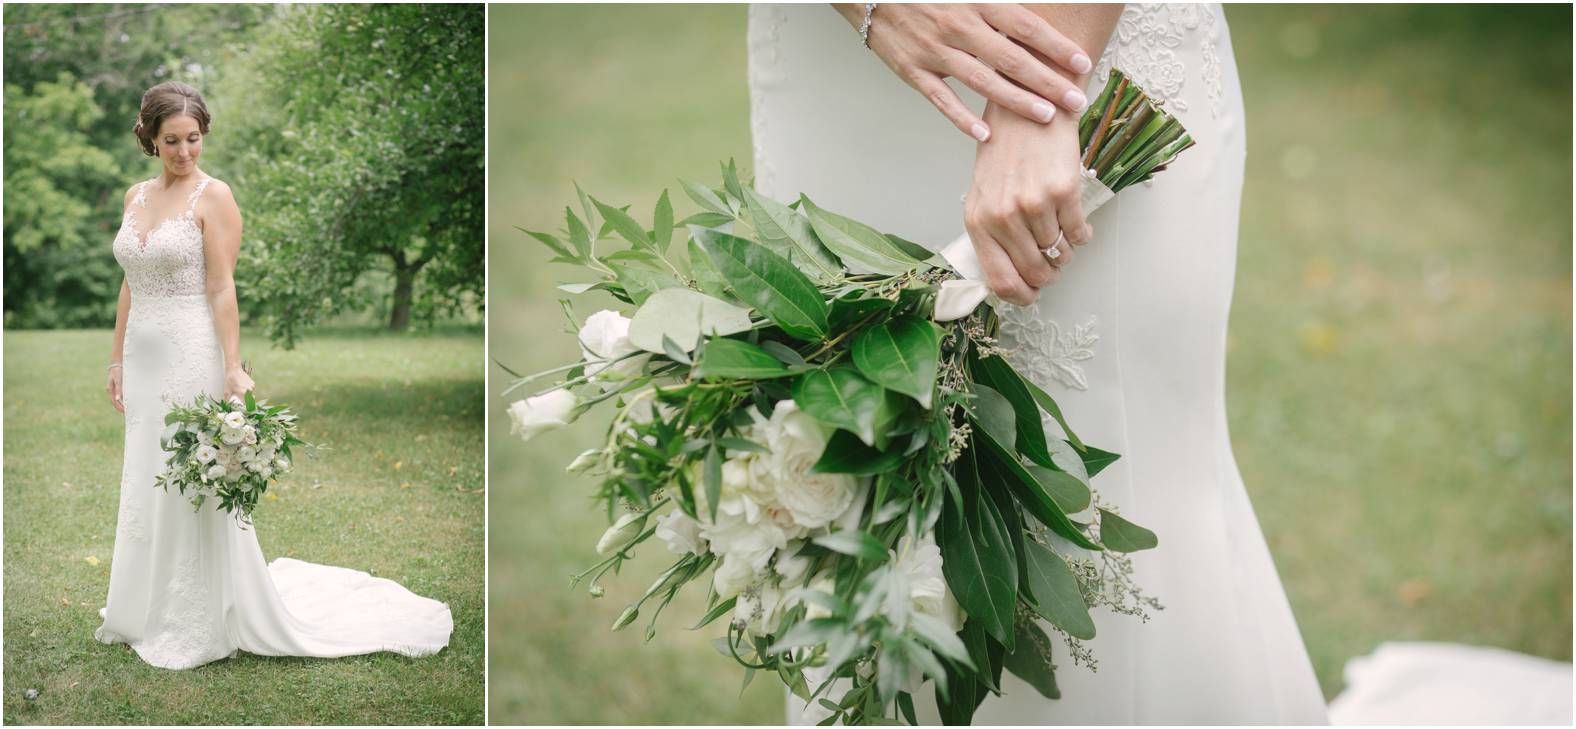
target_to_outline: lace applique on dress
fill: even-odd
[[[1014,367],[1027,374],[1040,387],[1048,387],[1050,382],[1056,382],[1070,389],[1088,390],[1087,376],[1079,363],[1094,358],[1093,346],[1100,338],[1096,331],[1096,318],[1091,316],[1082,324],[1075,325],[1071,331],[1064,333],[1056,321],[1042,315],[1037,307],[1022,308],[1008,305],[1001,308],[1001,331],[1011,348],[1008,358]]]
[[[1221,62],[1217,52],[1218,24],[1215,6],[1206,4],[1171,3],[1167,4],[1128,4],[1121,13],[1111,39],[1096,69],[1096,78],[1102,84],[1107,80],[1112,66],[1119,67],[1154,98],[1162,101],[1174,111],[1184,112],[1190,109],[1189,99],[1185,96],[1189,71],[1177,50],[1186,42],[1197,42],[1203,61],[1198,76],[1210,103],[1212,115],[1218,116],[1222,97]]]
[[[198,558],[194,555],[181,560],[164,593],[167,603],[158,632],[139,644],[139,653],[150,663],[166,667],[186,667],[203,663],[223,656],[211,655],[222,642],[216,640],[213,607],[210,603],[210,594],[199,570]]]

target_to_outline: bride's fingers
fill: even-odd
[[[983,120],[971,111],[941,77],[928,71],[917,71],[910,84],[920,92],[959,130],[979,142],[984,142],[990,137],[990,130]]]
[[[977,56],[1002,75],[1011,78],[1035,94],[1050,101],[1068,112],[1075,113],[1081,112],[1087,105],[1087,100],[1081,89],[1033,56],[1020,45],[996,33],[988,33],[985,47],[974,50]]]
[[[1014,215],[998,227],[988,228],[989,232],[1000,242],[1024,282],[1036,290],[1054,282],[1057,276],[1056,269],[1038,247],[1024,220]]]
[[[1088,224],[1084,217],[1079,199],[1074,198],[1057,206],[1056,215],[1061,230],[1065,232],[1069,248],[1086,244],[1092,239],[1093,229]]]
[[[957,79],[986,99],[1001,105],[1023,117],[1043,123],[1049,122],[1056,113],[1056,107],[1046,100],[1010,82],[995,70],[977,58],[958,50],[944,59],[944,69],[947,74]]]
[[[996,29],[1022,44],[1039,52],[1066,69],[1076,74],[1088,73],[1092,68],[1092,61],[1077,43],[1058,31],[1043,18],[1017,4],[985,4],[976,6],[986,21]]]
[[[1017,269],[999,243],[983,232],[978,233],[970,232],[986,283],[999,298],[1020,306],[1031,305],[1038,293],[1037,289],[1028,285],[1020,276]]]

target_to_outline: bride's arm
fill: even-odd
[[[206,293],[225,360],[225,397],[240,395],[254,387],[250,376],[242,370],[239,346],[239,314],[233,275],[238,255],[242,230],[242,219],[230,189],[225,183],[215,180],[209,185],[209,192],[200,200],[205,203],[204,224],[204,250],[206,273]]]
[[[123,370],[122,366],[126,325],[129,316],[130,302],[129,284],[124,276],[117,300],[116,318],[106,388],[113,407],[118,411],[124,413]],[[133,199],[136,185],[127,189],[123,202],[123,219]]]
[[[1031,123],[990,101],[984,115],[996,132],[989,142],[978,145],[972,185],[965,201],[965,223],[990,288],[1002,298],[1023,306],[1033,302],[1040,288],[1055,281],[1061,267],[1072,260],[1072,246],[1087,243],[1093,234],[1080,209],[1081,167],[1078,145],[1078,117],[1071,114],[1059,115],[1046,125]],[[1035,5],[1025,6],[1072,39],[1093,58],[1098,60],[1123,8],[1117,5]],[[1088,79],[1087,75],[1057,70],[1081,89]],[[1054,244],[1061,254],[1053,262],[1041,252]],[[1056,243],[1065,231],[1065,242]]]

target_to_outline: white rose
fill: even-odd
[[[762,457],[765,474],[774,484],[777,500],[789,510],[797,524],[808,529],[824,527],[846,511],[860,488],[859,479],[847,474],[812,474],[811,469],[820,458],[830,435],[813,417],[799,410],[792,400],[782,400],[777,403],[770,419],[757,427],[757,442],[765,443],[770,451]]]
[[[224,465],[216,464],[207,469],[206,476],[210,480],[222,478],[225,475],[227,470]]]
[[[645,525],[645,514],[625,513],[616,520],[614,524],[607,529],[600,539],[596,547],[597,553],[603,555],[609,554],[622,548],[638,537]]]
[[[630,342],[628,335],[631,320],[614,310],[601,310],[588,317],[577,335],[583,357],[586,362],[585,372],[588,377],[595,377],[610,367],[609,374],[616,375],[613,380],[638,374],[650,355],[631,357],[610,365],[611,361],[641,351]]]
[[[274,472],[273,467],[264,464],[258,472],[261,477],[265,479],[273,478]]]
[[[237,445],[242,443],[245,437],[242,431],[237,429],[225,428],[221,434],[221,441],[227,445]]]
[[[246,424],[246,419],[244,413],[237,411],[233,411],[224,414],[221,419],[225,426],[231,429],[239,429]]]
[[[246,445],[242,445],[236,452],[236,457],[240,459],[243,463],[249,463],[257,459],[257,451],[252,446]]]
[[[518,436],[526,442],[539,433],[558,428],[573,422],[573,412],[578,404],[578,398],[572,393],[563,389],[557,389],[537,396],[514,402],[508,410],[512,423],[511,433]]]
[[[672,553],[680,555],[690,554],[699,555],[704,554],[706,547],[700,533],[700,523],[692,518],[681,509],[675,509],[657,519],[654,535],[665,544]]]
[[[198,431],[197,436],[197,441],[200,446],[214,446],[215,443],[212,436],[206,431]]]
[[[196,450],[194,455],[198,462],[206,464],[214,461],[218,454],[218,450],[210,444],[200,444]]]
[[[233,448],[221,448],[216,449],[214,462],[218,464],[228,466],[234,458],[234,452]]]
[[[711,552],[732,559],[741,560],[752,571],[760,571],[765,569],[776,550],[786,547],[791,536],[776,522],[767,518],[752,524],[741,514],[733,514],[719,507],[716,521],[702,524],[700,534],[709,544]]]
[[[256,445],[258,441],[258,437],[254,428],[249,424],[242,428],[243,436],[243,443],[250,445]]]
[[[964,618],[962,611],[948,587],[942,570],[943,560],[935,541],[933,532],[926,532],[917,543],[911,543],[905,538],[899,545],[896,567],[904,573],[909,585],[912,608],[915,612],[935,618],[944,623],[950,631],[956,632],[962,629]]]
[[[802,547],[802,542],[797,545],[791,545],[777,556],[773,566],[775,571],[782,579],[786,585],[799,586],[811,563],[810,558],[799,556],[797,550]]]

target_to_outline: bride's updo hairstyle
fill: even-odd
[[[182,115],[190,116],[197,121],[200,132],[205,135],[209,132],[210,116],[200,93],[193,87],[185,83],[170,81],[153,86],[143,95],[138,116],[132,131],[147,156],[157,156],[154,140],[164,120],[171,117]]]

